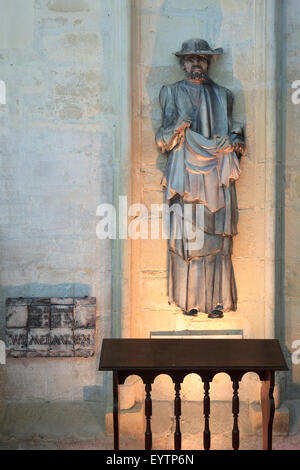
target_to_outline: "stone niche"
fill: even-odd
[[[119,76],[127,80],[122,85],[122,116],[129,116],[121,121],[122,140],[114,173],[114,187],[120,191],[115,193],[115,203],[127,191],[131,201],[141,203],[147,207],[151,227],[151,204],[161,204],[165,201],[161,181],[167,158],[158,152],[154,136],[161,123],[161,110],[159,102],[159,94],[161,86],[185,79],[174,53],[187,38],[204,38],[215,47],[223,47],[224,55],[211,63],[210,74],[213,80],[231,90],[234,96],[234,121],[245,124],[247,153],[241,160],[242,172],[237,188],[239,211],[238,235],[234,241],[233,260],[238,292],[238,311],[228,312],[222,319],[210,320],[203,313],[194,318],[183,315],[179,309],[169,304],[167,295],[168,273],[167,241],[163,239],[132,239],[128,250],[122,240],[115,243],[115,265],[122,258],[122,277],[118,270],[112,277],[112,329],[114,337],[148,338],[154,336],[205,336],[229,337],[234,332],[246,339],[273,338],[279,336],[276,329],[281,319],[279,289],[281,257],[276,247],[281,240],[280,215],[276,202],[282,189],[277,182],[282,180],[280,161],[282,156],[275,137],[281,124],[281,116],[278,107],[277,70],[282,38],[278,31],[283,6],[282,2],[257,0],[249,2],[208,0],[183,2],[164,0],[137,0],[130,3],[135,6],[126,17],[124,0],[122,23],[123,43],[118,43],[120,51],[127,45],[131,61]],[[241,383],[240,400],[246,403],[260,403],[260,382],[255,374],[247,374]],[[232,387],[229,378],[220,374],[213,382],[211,389],[211,400],[232,401]],[[153,401],[173,400],[173,388],[168,377],[162,376],[156,378],[152,391]],[[190,376],[182,385],[182,397],[184,401],[195,401],[202,397],[202,385],[197,378]],[[137,404],[144,401],[144,388],[140,380],[132,382]],[[129,188],[125,187],[123,176],[129,165],[131,169]],[[131,91],[131,109],[127,110],[126,83]],[[126,44],[125,35],[134,39]],[[127,132],[127,126],[131,126],[131,132]]]
[[[96,297],[84,297],[82,298],[7,298],[6,303],[6,348],[8,357],[90,357],[94,355],[95,319],[96,315]]]

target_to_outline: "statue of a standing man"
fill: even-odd
[[[183,43],[181,51],[176,53],[185,72],[186,79],[170,85],[163,86],[160,93],[160,102],[162,109],[162,125],[155,136],[159,149],[169,157],[162,183],[166,190],[167,197],[170,206],[175,203],[183,206],[187,204],[195,206],[192,212],[196,218],[196,206],[201,204],[204,211],[203,229],[204,239],[201,247],[190,249],[185,233],[184,216],[177,216],[170,212],[169,265],[169,303],[178,305],[186,315],[195,315],[199,312],[207,313],[209,318],[222,318],[225,311],[235,311],[237,307],[237,292],[231,257],[233,236],[237,234],[238,211],[235,184],[240,174],[239,158],[244,150],[243,128],[234,128],[232,121],[233,95],[229,90],[214,83],[207,75],[211,57],[224,53],[222,49],[211,49],[208,43],[201,39],[191,39]],[[193,225],[197,225],[197,221],[193,219]]]

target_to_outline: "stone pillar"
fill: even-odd
[[[125,215],[121,212],[126,205],[124,196],[130,205],[130,175],[132,146],[131,131],[131,104],[132,100],[131,65],[131,0],[112,0],[111,9],[113,16],[113,42],[111,52],[111,87],[114,91],[113,102],[113,107],[116,112],[116,116],[114,124],[114,142],[113,179],[113,204],[116,210],[117,218],[117,238],[112,243],[112,271],[111,294],[111,321],[112,327],[111,331],[112,337],[130,337],[131,308],[130,303],[130,242],[120,235],[119,215]],[[120,409],[131,409],[135,403],[135,395],[134,378],[130,378],[120,389]],[[111,396],[111,381],[107,382],[108,396]],[[120,207],[120,195],[122,198],[124,207]],[[108,403],[108,411],[111,411],[111,403]],[[109,423],[109,412],[107,418]]]
[[[264,102],[265,124],[265,163],[266,167],[265,180],[265,338],[275,338],[275,317],[277,306],[280,302],[278,293],[281,280],[276,277],[281,272],[280,261],[280,253],[278,249],[281,244],[282,231],[280,213],[281,209],[277,202],[280,198],[282,180],[281,175],[281,149],[279,139],[282,117],[278,108],[278,99],[280,95],[281,82],[279,78],[281,73],[281,32],[282,0],[256,0],[256,13],[260,17],[265,29],[264,39],[262,44],[262,48],[257,51],[264,61],[265,77],[265,98]]]
[[[113,203],[118,215],[119,209],[119,196],[128,196],[128,203],[130,199],[130,158],[132,145],[131,140],[131,28],[131,0],[112,0],[111,6],[114,17],[113,25],[114,25],[111,69],[111,86],[114,91],[114,108],[118,111],[115,123],[114,136],[115,148],[113,166]],[[112,289],[111,296],[112,330],[112,337],[130,336],[130,314],[129,293],[130,271],[129,273],[130,245],[126,240],[119,238],[117,230],[117,239],[112,242]]]

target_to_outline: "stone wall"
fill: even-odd
[[[111,57],[113,53],[112,33],[115,14],[113,2],[90,0],[26,0],[26,8],[22,0],[0,1],[0,12],[5,26],[0,33],[0,77],[7,85],[7,104],[0,106],[1,203],[1,336],[4,340],[4,302],[7,297],[64,297],[96,296],[97,302],[96,357],[87,359],[9,359],[1,371],[4,387],[0,397],[12,400],[80,400],[98,397],[103,378],[97,371],[101,338],[110,334],[110,289],[111,267],[110,242],[96,239],[96,209],[99,203],[112,201],[112,191],[115,130],[119,117],[114,89],[111,85]]]
[[[299,65],[297,0],[242,0],[46,0],[26,0],[26,10],[23,0],[0,0],[0,12],[6,23],[0,32],[0,80],[5,81],[7,92],[6,105],[0,105],[1,199],[1,300],[0,331],[4,340],[5,298],[10,297],[70,297],[93,296],[97,298],[96,353],[94,358],[9,359],[5,367],[0,367],[1,397],[12,401],[75,400],[95,400],[106,394],[106,375],[97,372],[102,336],[150,337],[153,332],[224,330],[242,330],[245,338],[273,337],[276,318],[276,334],[291,352],[291,342],[300,338],[298,315],[299,291],[298,212],[300,172],[297,168],[297,122],[300,106],[291,105],[290,85],[297,77]],[[234,242],[234,263],[239,297],[238,310],[219,321],[208,322],[205,316],[192,319],[185,318],[178,309],[167,305],[167,243],[161,240],[101,241],[96,238],[96,208],[101,203],[113,202],[117,206],[119,195],[130,195],[131,201],[147,204],[164,202],[160,182],[166,159],[157,152],[154,139],[161,117],[158,96],[161,85],[182,79],[183,74],[173,53],[189,37],[204,37],[214,46],[224,48],[224,55],[211,64],[211,77],[234,92],[235,99],[234,116],[237,121],[246,123],[247,153],[241,163],[243,172],[237,186],[240,211],[239,232]],[[232,399],[230,379],[220,376],[215,379],[211,397],[215,399]],[[246,376],[239,395],[245,402],[258,400],[257,376]],[[159,377],[153,388],[153,398],[166,400],[174,396],[169,378]],[[197,377],[189,377],[183,388],[183,399],[198,400],[202,387]],[[295,365],[290,376],[289,397],[297,396],[300,381],[299,370]],[[140,387],[128,387],[124,408],[128,408],[142,397]],[[284,167],[286,180],[285,202],[281,195]],[[285,226],[285,240],[280,231]],[[283,293],[283,275],[286,281]]]

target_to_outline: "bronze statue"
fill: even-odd
[[[230,90],[218,85],[207,76],[211,57],[224,53],[222,49],[211,49],[208,43],[201,39],[191,39],[183,43],[181,51],[175,53],[185,71],[186,79],[170,85],[163,86],[160,92],[160,102],[162,110],[162,125],[155,136],[159,149],[169,156],[162,184],[165,188],[169,205],[176,203],[182,206],[189,204],[195,207],[201,203],[204,213],[204,235],[203,246],[190,250],[184,228],[185,218],[170,215],[170,236],[168,241],[169,255],[169,303],[177,305],[187,315],[196,315],[200,312],[207,313],[209,318],[222,318],[225,311],[235,311],[237,307],[237,291],[231,257],[233,236],[237,234],[238,211],[235,184],[240,174],[239,157],[244,153],[244,143],[243,128],[233,126],[232,119],[233,96]],[[181,240],[173,234],[182,234]]]

